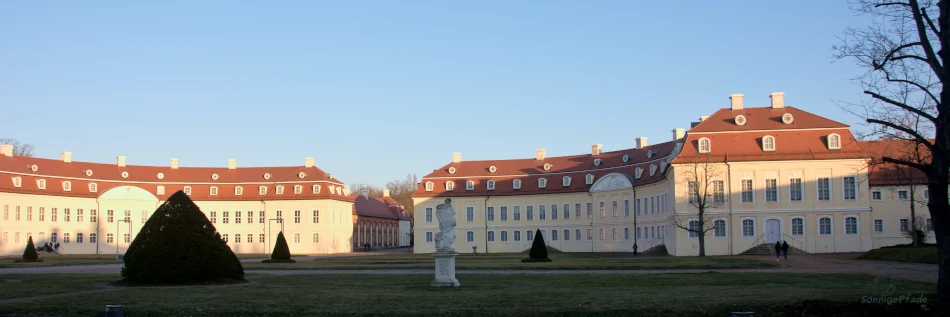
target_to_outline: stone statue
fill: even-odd
[[[451,205],[451,199],[445,199],[444,203],[437,206],[436,209],[437,217],[439,221],[439,227],[440,231],[436,236],[436,252],[455,252],[452,246],[455,239],[455,235],[456,217],[454,208]]]

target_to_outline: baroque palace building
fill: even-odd
[[[172,159],[170,166],[147,166],[127,165],[125,156],[119,156],[115,164],[90,163],[73,161],[71,152],[63,152],[60,160],[18,156],[14,156],[12,145],[0,145],[0,255],[22,254],[28,237],[32,237],[37,247],[49,242],[60,242],[60,252],[66,254],[99,254],[124,253],[132,239],[157,207],[172,194],[180,190],[189,195],[201,209],[236,253],[271,253],[278,232],[283,231],[293,254],[317,254],[351,252],[354,232],[354,198],[342,182],[315,166],[313,158],[306,158],[303,166],[238,168],[236,160],[229,160],[227,168],[193,167],[179,167],[178,159]]]
[[[909,213],[908,185],[923,183],[919,175],[910,182],[897,181],[869,162],[889,149],[885,142],[857,141],[848,126],[784,104],[784,93],[772,93],[770,107],[744,108],[741,94],[731,95],[731,105],[693,123],[690,129],[673,129],[671,141],[650,145],[645,137],[636,138],[635,148],[604,153],[600,144],[593,144],[589,154],[548,158],[544,149],[537,149],[535,158],[480,161],[463,161],[460,153],[454,153],[452,162],[423,177],[414,195],[415,253],[434,253],[434,235],[439,231],[435,208],[449,197],[457,216],[456,239],[452,247],[461,252],[477,247],[477,252],[520,252],[529,249],[537,229],[549,246],[564,252],[631,252],[635,243],[641,252],[662,245],[673,256],[699,255],[698,236],[676,225],[698,228],[697,207],[702,197],[707,197],[705,242],[707,255],[736,255],[763,244],[787,241],[791,247],[812,253],[857,252],[911,241],[901,234],[908,229]],[[916,186],[918,199],[926,197],[925,186]],[[929,218],[925,203],[917,208],[918,214]],[[689,192],[690,183],[703,190]]]

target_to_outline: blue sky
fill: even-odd
[[[844,2],[812,0],[791,2],[761,1],[155,1],[2,1],[0,7],[0,135],[35,144],[37,157],[58,158],[61,151],[72,151],[74,160],[113,163],[118,155],[128,156],[128,165],[167,165],[172,157],[180,158],[182,166],[227,166],[227,159],[237,158],[239,166],[302,165],[306,156],[315,157],[317,165],[345,182],[381,185],[414,172],[420,177],[450,161],[452,152],[461,152],[464,160],[532,158],[537,148],[546,148],[549,156],[587,153],[592,143],[602,143],[605,151],[634,147],[636,137],[647,136],[651,144],[671,140],[671,131],[729,104],[729,94],[744,93],[747,106],[768,106],[770,92],[785,91],[787,104],[853,125],[858,119],[838,109],[834,101],[861,101],[861,89],[849,80],[863,72],[850,60],[834,62],[832,49],[845,27],[868,24],[867,17],[856,16]]]

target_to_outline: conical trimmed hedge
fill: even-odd
[[[243,267],[236,256],[195,203],[183,191],[178,191],[157,209],[144,225],[127,250],[124,259],[124,267],[122,268],[123,284],[139,285],[232,283],[245,281]]]
[[[275,243],[275,246],[270,259],[262,261],[264,263],[295,263],[296,261],[291,258],[291,252],[290,254],[288,243],[287,243],[282,231],[279,233]]]
[[[15,260],[15,262],[42,262],[42,260],[39,260],[37,252],[31,236],[28,238],[27,245],[23,252],[22,259],[18,260]]]
[[[531,250],[530,250],[528,259],[523,259],[522,262],[551,262],[551,259],[548,258],[548,251],[545,243],[544,238],[539,229],[537,229],[534,235],[534,239]]]

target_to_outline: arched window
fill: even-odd
[[[853,216],[848,216],[844,218],[845,222],[845,234],[848,235],[857,235],[859,231],[858,226],[858,221],[857,217]]]
[[[834,134],[830,134],[827,138],[827,143],[828,149],[840,149],[841,144],[840,143],[840,135],[836,134],[832,133]]]
[[[214,186],[213,186],[211,187],[210,188],[210,195],[215,196],[218,194],[218,187]]]
[[[71,191],[71,182],[69,181],[63,181],[62,186],[63,184],[63,191]]]
[[[241,186],[236,186],[234,191],[235,195],[242,195],[243,191],[243,187]]]
[[[185,194],[190,196],[192,192],[191,187],[189,186],[185,186],[183,190],[183,191]]]
[[[468,180],[470,181],[466,181],[466,190],[474,190],[475,183],[473,182],[475,181]]]
[[[562,179],[562,185],[565,187],[567,187],[571,185],[571,180],[573,179],[569,176],[564,176]]]
[[[538,187],[541,188],[546,188],[546,182],[547,182],[546,178],[539,178],[538,183]]]
[[[433,191],[434,189],[434,184],[431,182],[426,182],[425,185],[425,190],[428,191]]]
[[[489,180],[485,183],[487,184],[487,189],[490,190],[494,190],[495,188],[495,181],[491,180]]]
[[[294,194],[302,194],[303,185],[295,185],[294,188]]]
[[[594,175],[592,174],[587,174],[585,177],[585,181],[586,185],[592,185],[594,181]]]
[[[447,181],[445,184],[445,190],[450,191],[454,190],[454,181]]]
[[[259,189],[259,195],[266,195],[267,193],[267,186],[260,186]]]
[[[775,151],[775,138],[772,136],[764,136],[762,140],[762,147],[763,151]]]
[[[277,195],[282,195],[284,191],[284,186],[282,185],[278,185],[275,190]]]
[[[700,138],[698,142],[699,148],[699,153],[710,153],[711,151],[711,141],[707,138]]]
[[[513,181],[513,189],[520,189],[521,187],[521,181],[520,179],[516,179],[514,180]]]

